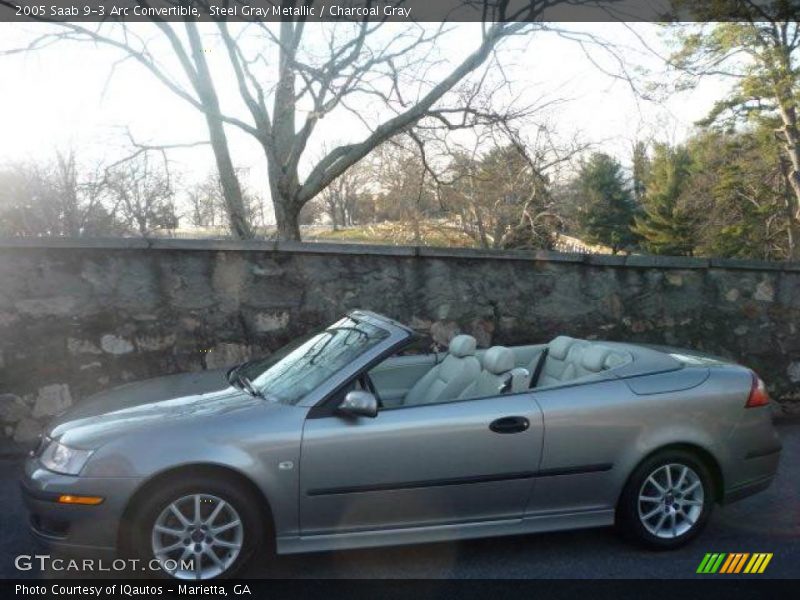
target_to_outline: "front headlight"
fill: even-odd
[[[81,450],[68,447],[55,441],[51,440],[46,446],[39,459],[42,465],[49,470],[59,473],[69,475],[78,475],[92,453],[90,450]]]

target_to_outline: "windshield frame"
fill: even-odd
[[[362,321],[388,332],[387,336],[331,375],[302,397],[296,403],[282,402],[270,398],[267,390],[265,394],[268,400],[275,401],[285,406],[312,407],[325,398],[365,366],[376,358],[382,355],[388,350],[405,343],[413,333],[411,329],[397,322],[377,314],[367,311],[356,310],[348,312],[345,316],[359,322]],[[316,333],[321,333],[334,326],[342,319],[338,319],[324,328],[320,328]],[[287,345],[295,344],[294,340]]]

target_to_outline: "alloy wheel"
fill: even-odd
[[[167,572],[179,579],[210,579],[222,574],[235,562],[241,551],[244,539],[244,528],[240,516],[230,503],[214,495],[198,493],[178,498],[165,507],[154,522],[151,538],[153,555]]]
[[[699,520],[704,508],[705,492],[701,478],[690,466],[678,463],[669,463],[658,467],[645,479],[640,489],[637,503],[639,519],[647,531],[658,538],[667,539],[677,538],[689,532]]]

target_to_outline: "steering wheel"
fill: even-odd
[[[362,387],[371,393],[376,398],[379,409],[383,407],[383,404],[379,394],[369,374],[369,373],[364,372],[361,378]]]

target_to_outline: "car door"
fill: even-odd
[[[531,497],[526,513],[533,514],[567,512],[576,514],[585,511],[614,508],[620,489],[632,467],[632,457],[636,456],[644,430],[653,419],[643,418],[650,412],[657,412],[662,404],[657,402],[637,404],[635,395],[623,380],[608,379],[533,391],[542,411],[547,430],[535,496]]]
[[[338,416],[330,413],[306,419],[303,434],[300,467],[300,525],[303,535],[518,518],[522,515],[531,492],[533,477],[539,466],[543,432],[541,411],[531,395],[526,393],[435,404],[384,409],[375,418]]]

